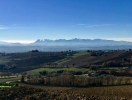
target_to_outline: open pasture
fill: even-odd
[[[39,72],[44,71],[51,72],[55,72],[60,70],[69,71],[80,71],[84,72],[88,70],[87,68],[79,68],[71,67],[69,68],[40,68],[28,71],[26,72],[29,74],[39,74]]]

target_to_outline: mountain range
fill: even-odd
[[[72,50],[89,50],[87,49],[93,50],[91,49],[96,50],[107,50],[124,49],[131,49],[132,47],[132,42],[122,41],[107,40],[101,39],[80,39],[74,38],[76,39],[68,39],[70,40],[62,39],[53,40],[47,39],[41,40],[39,39],[32,43],[27,44],[15,43],[0,42],[0,52],[22,52],[29,51],[35,49],[37,49],[41,51],[55,51]]]
[[[39,39],[30,45],[49,45],[47,46],[52,45],[52,46],[56,45],[60,46],[69,45],[67,46],[71,45],[76,46],[77,45],[78,47],[78,45],[93,46],[110,46],[125,45],[132,45],[132,42],[122,41],[107,40],[101,39],[92,39],[94,40],[88,39],[78,39],[77,38],[68,40],[64,39],[52,40],[47,39],[41,40]]]

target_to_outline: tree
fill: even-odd
[[[109,62],[105,62],[101,65],[104,67],[121,67],[122,66],[119,62],[113,61],[107,61]]]
[[[3,69],[5,66],[2,64],[0,64],[0,69]]]
[[[48,72],[46,71],[40,71],[39,73],[40,75],[44,75],[44,76],[48,74]]]
[[[59,74],[61,74],[65,71],[63,70],[58,70],[57,73]]]
[[[72,65],[74,68],[75,64],[75,63],[73,63]]]
[[[97,66],[92,66],[91,65],[90,70],[97,70]]]
[[[92,56],[97,56],[96,52],[92,52],[91,55]]]
[[[22,75],[21,80],[22,83],[24,83],[24,75]]]
[[[30,52],[39,52],[39,50],[33,50]]]
[[[74,72],[74,75],[82,75],[82,71],[76,71],[78,72]]]

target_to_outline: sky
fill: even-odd
[[[38,39],[71,39],[75,38],[86,39],[102,39],[119,40],[132,41],[132,0],[0,0],[0,41],[12,42],[16,42],[27,43],[35,41]]]

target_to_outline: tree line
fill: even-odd
[[[79,75],[68,75],[52,76],[52,77],[37,75],[32,75],[34,76],[27,75],[29,76],[23,76],[22,78],[22,82],[24,82],[30,84],[46,85],[55,86],[61,86],[76,87],[82,87],[97,86],[104,86],[115,85],[119,85],[132,84],[131,79],[132,81],[132,78],[130,77],[119,77],[108,75],[108,76],[92,77],[85,76]]]

